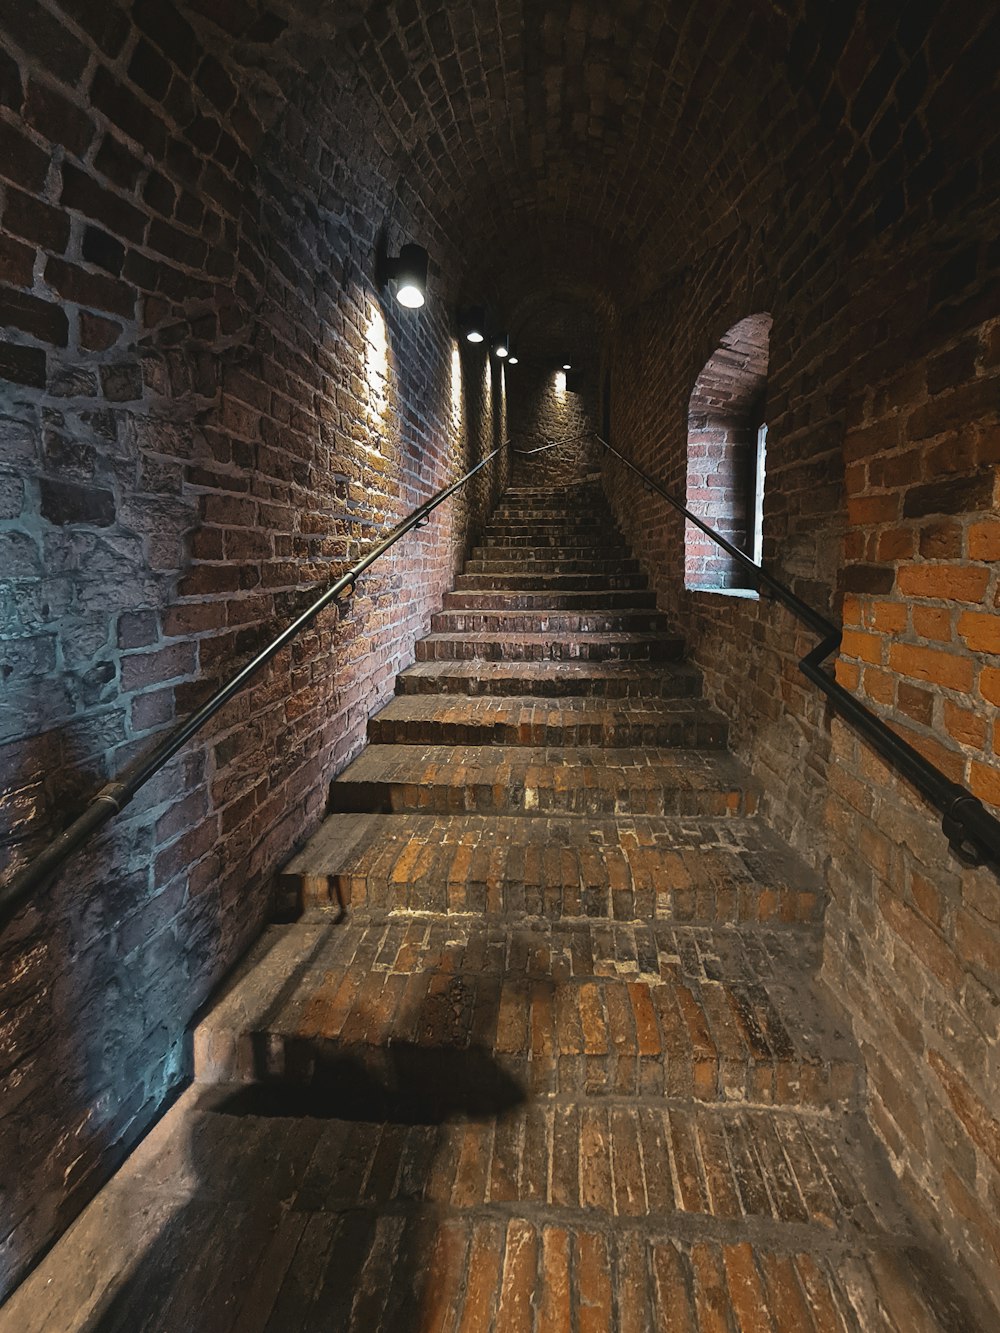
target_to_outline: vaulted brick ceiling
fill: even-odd
[[[440,205],[445,229],[468,240],[471,255],[489,246],[500,256],[529,233],[552,246],[566,233],[574,240],[566,260],[579,254],[579,233],[593,226],[597,255],[618,271],[706,230],[718,232],[726,208],[768,165],[764,147],[781,74],[767,52],[782,30],[775,6],[759,0],[736,7],[721,0],[607,0],[598,4],[577,0],[472,0],[467,5],[424,0],[369,4],[327,0],[268,0],[267,8],[253,0],[188,0],[186,5],[229,33],[229,51],[289,94],[289,79],[333,80],[349,66],[360,70],[384,112],[384,124],[372,131],[393,136],[398,166]]]
[[[550,291],[561,306],[575,292],[580,312],[638,288],[650,290],[697,249],[734,234],[751,183],[770,189],[771,139],[790,97],[772,48],[788,39],[779,5],[760,0],[739,4],[715,0],[624,0],[600,4],[576,0],[475,0],[459,5],[430,0],[366,3],[355,0],[187,0],[187,9],[224,31],[227,56],[245,67],[259,112],[278,126],[286,100],[297,100],[313,122],[330,112],[343,122],[325,136],[333,145],[351,134],[369,135],[387,155],[401,185],[417,194],[452,250],[464,257],[464,288],[470,296],[491,292],[510,319],[527,294]]]

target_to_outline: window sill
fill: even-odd
[[[752,589],[717,587],[698,586],[696,587],[687,587],[686,591],[693,594],[705,594],[732,597],[747,600],[760,600],[759,591]]]

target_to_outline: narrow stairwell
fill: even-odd
[[[196,1082],[0,1316],[0,1329],[297,1333],[301,1330],[478,1330],[708,1333],[961,1330],[971,1325],[917,1243],[861,1113],[861,1068],[856,1050],[816,980],[824,901],[817,879],[755,816],[756,785],[726,747],[726,721],[702,702],[699,677],[620,538],[594,476],[548,486],[540,464],[523,466],[388,704],[370,723],[368,746],[331,786],[329,818],[285,872],[284,886],[305,908],[295,924],[271,926],[195,1033]]]

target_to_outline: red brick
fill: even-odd
[[[958,632],[972,651],[994,654],[1000,654],[1000,617],[996,614],[965,612],[958,619]]]
[[[931,639],[937,642],[949,642],[952,637],[952,614],[949,610],[915,605],[912,610],[913,630],[918,637]]]
[[[29,82],[24,111],[25,122],[41,135],[79,157],[83,156],[94,136],[94,124],[85,112],[47,85],[32,78]]]
[[[34,193],[42,192],[49,168],[49,157],[35,142],[6,122],[0,120],[0,176]]]
[[[883,653],[883,641],[878,635],[861,633],[850,631],[845,631],[842,639],[841,652],[847,656],[870,662],[881,662]]]
[[[972,567],[926,564],[917,564],[901,567],[897,573],[897,583],[900,593],[907,596],[974,602],[980,602],[984,597],[989,577],[989,571]]]
[[[969,778],[969,785],[972,792],[982,800],[991,805],[1000,807],[1000,767],[973,761],[970,767]]]
[[[3,208],[3,225],[6,230],[51,253],[62,254],[65,250],[70,234],[70,221],[63,211],[39,200],[13,187],[8,187]],[[31,285],[31,276],[21,285]]]
[[[34,249],[17,241],[10,237],[0,236],[0,281],[11,284],[16,287],[31,287],[34,282],[33,272],[35,256]],[[5,322],[0,312],[0,322]]]
[[[133,289],[110,277],[87,272],[60,259],[53,257],[47,261],[45,269],[45,281],[63,298],[78,304],[113,313],[129,318],[133,318],[136,297]]]
[[[891,668],[906,676],[930,682],[967,693],[971,689],[973,677],[973,664],[970,659],[951,655],[942,651],[905,644],[891,644],[889,652],[889,664]]]
[[[962,708],[946,698],[944,702],[944,719],[946,728],[949,734],[962,744],[981,750],[985,747],[986,733],[986,720],[972,709]]]
[[[42,341],[64,348],[68,341],[68,320],[64,310],[59,306],[24,293],[0,289],[0,325],[21,330]],[[3,241],[0,239],[0,260],[3,252]]]
[[[968,531],[968,555],[969,559],[995,562],[1000,561],[1000,522],[992,521],[986,521],[971,525]]]

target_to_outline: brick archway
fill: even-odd
[[[737,547],[753,555],[754,499],[757,477],[757,431],[763,421],[772,317],[765,312],[748,316],[728,330],[698,376],[690,397],[688,419],[687,502],[689,507]],[[688,522],[685,541],[685,584],[689,589],[743,590],[752,586],[745,573],[705,535]]]

